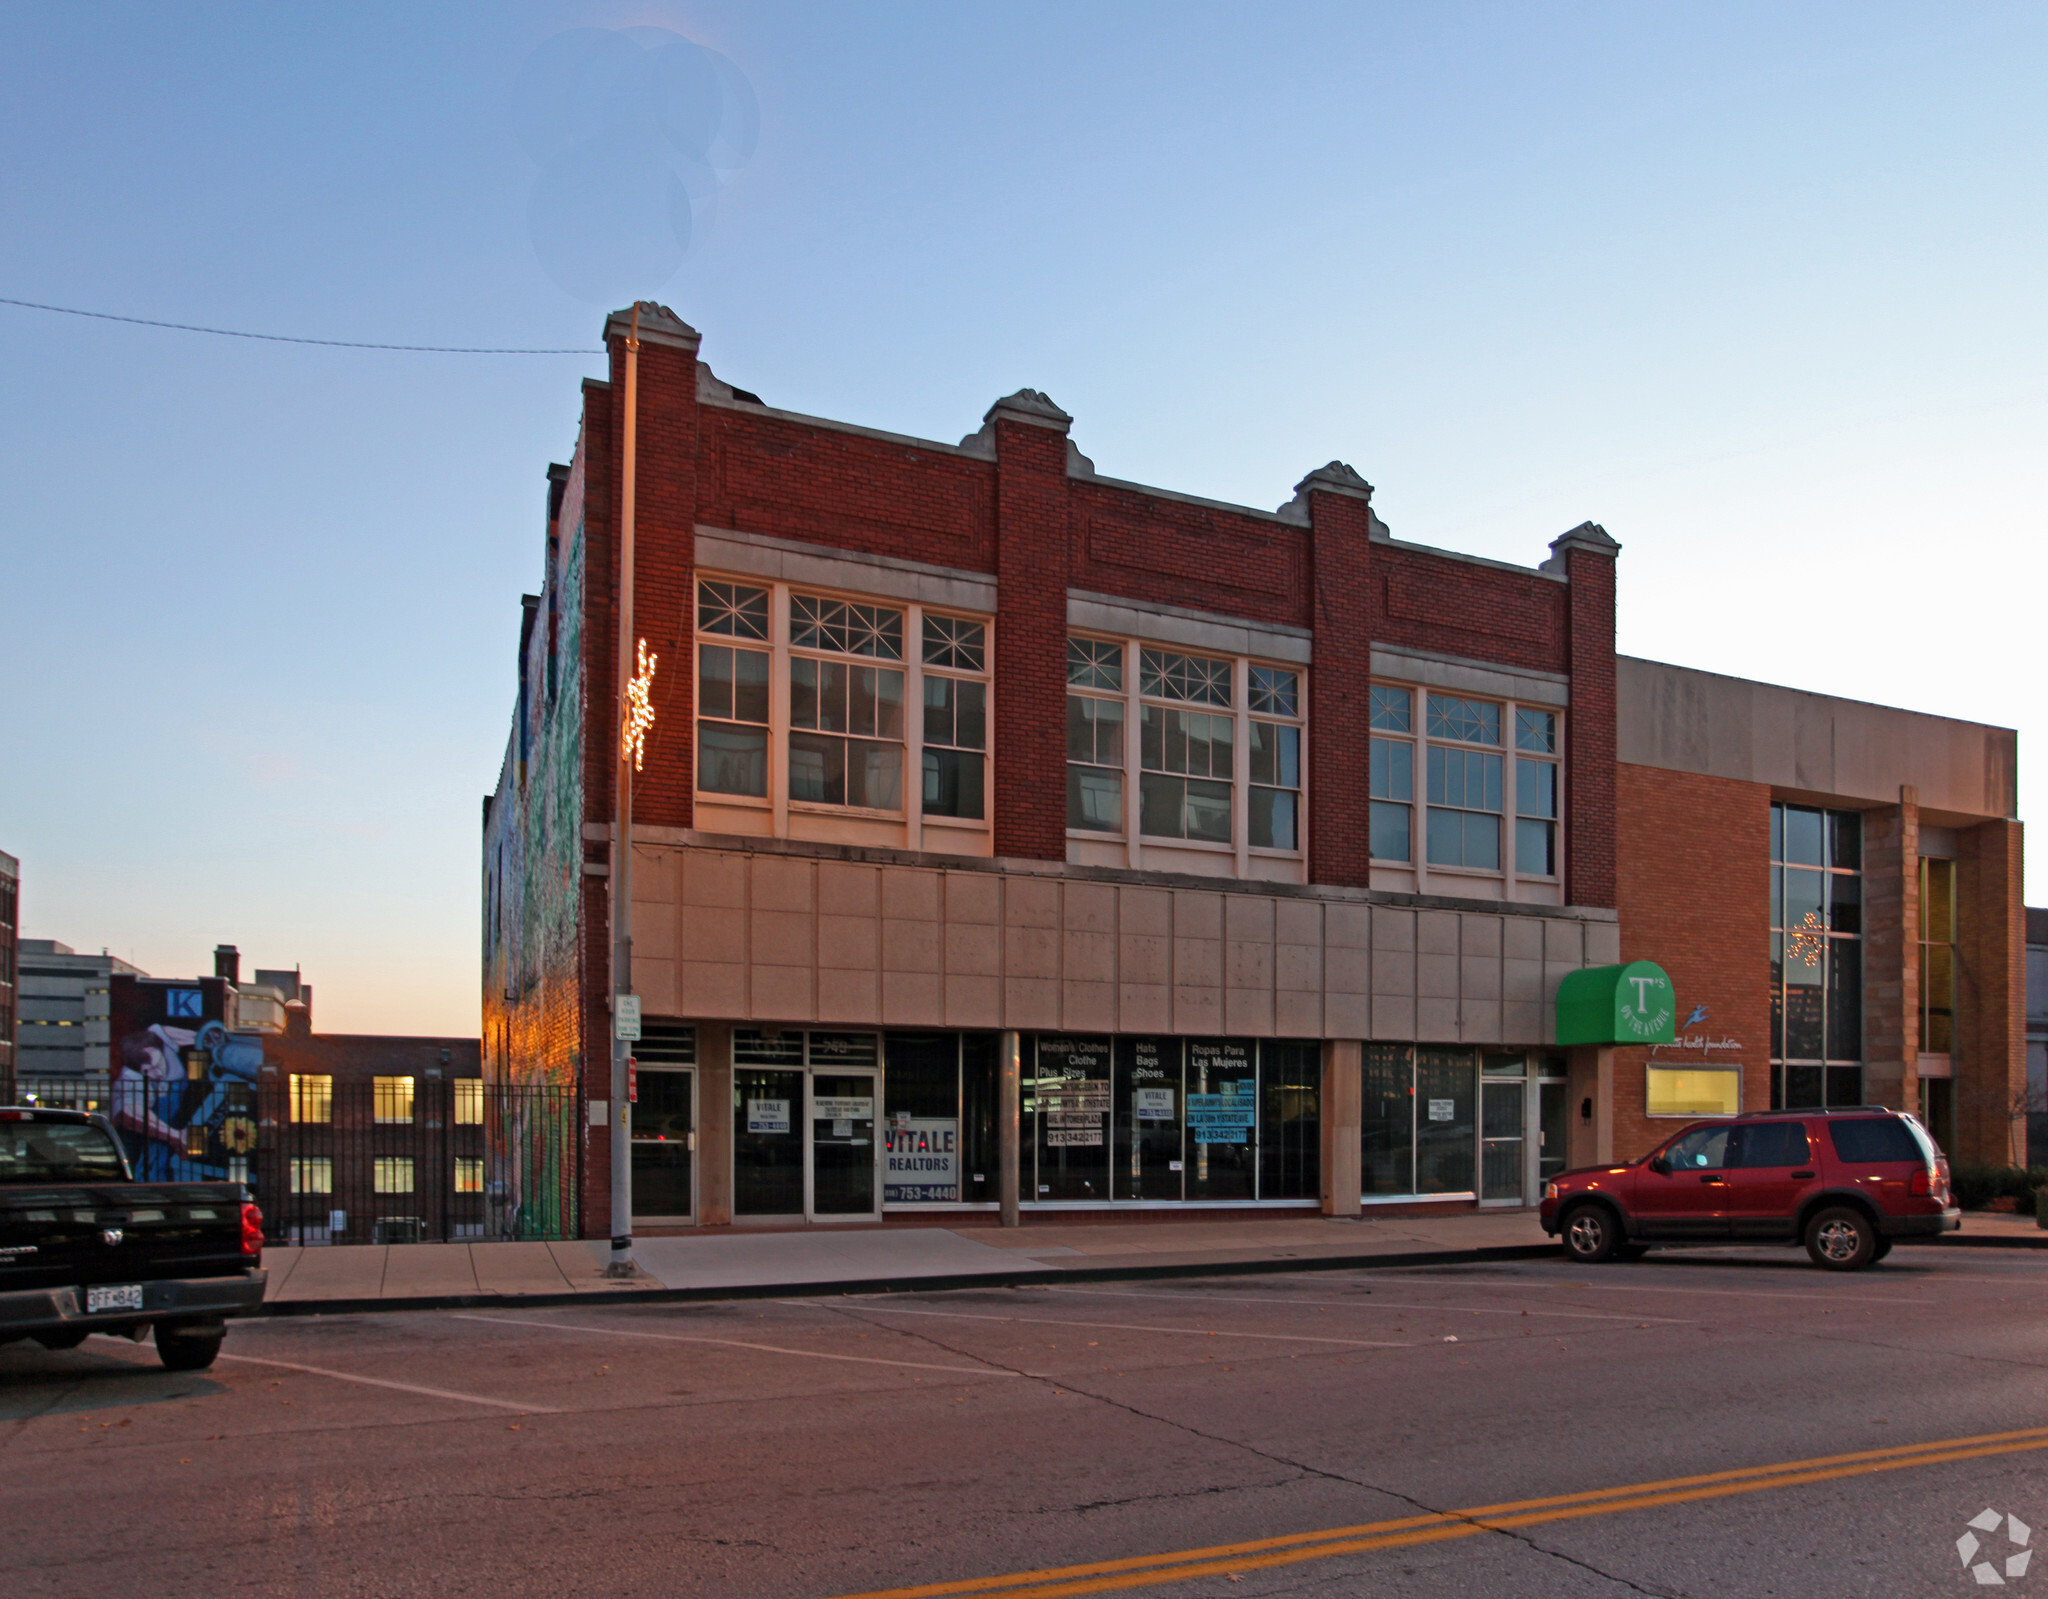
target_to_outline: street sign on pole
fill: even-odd
[[[641,1036],[641,999],[638,995],[620,994],[615,997],[615,1036],[618,1041],[637,1042]]]

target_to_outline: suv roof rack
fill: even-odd
[[[1814,1107],[1802,1108],[1788,1107],[1771,1110],[1741,1112],[1731,1119],[1737,1121],[1789,1116],[1824,1116],[1878,1113],[1896,1115],[1908,1114],[1884,1105],[1856,1105],[1852,1106]]]

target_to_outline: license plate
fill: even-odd
[[[88,1287],[86,1291],[86,1309],[88,1313],[122,1310],[139,1310],[143,1308],[143,1288],[141,1284]]]

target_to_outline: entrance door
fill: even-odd
[[[811,1074],[808,1112],[811,1152],[811,1216],[816,1217],[872,1216],[877,1210],[876,1077],[872,1072],[817,1072]]]
[[[801,1217],[806,1214],[803,1110],[805,1078],[803,1071],[734,1067],[734,1210],[736,1215]]]
[[[1481,1202],[1524,1204],[1525,1169],[1524,1132],[1527,1115],[1526,1067],[1521,1056],[1486,1057],[1482,1064],[1480,1130],[1481,1134],[1480,1193]]]
[[[637,1100],[630,1106],[632,1202],[634,1218],[683,1218],[693,1213],[694,1116],[692,1071],[665,1070],[642,1066],[637,1070]]]
[[[1538,1185],[1568,1170],[1569,1105],[1568,1084],[1564,1079],[1544,1079],[1539,1082]]]

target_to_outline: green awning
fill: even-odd
[[[1674,1042],[1675,996],[1671,978],[1654,962],[1638,961],[1623,964],[1582,969],[1565,976],[1556,1001],[1556,1042],[1560,1045],[1646,1045]]]

